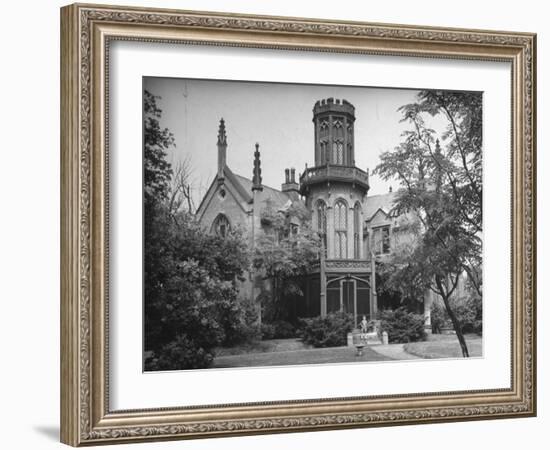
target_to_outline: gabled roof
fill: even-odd
[[[397,196],[397,192],[389,192],[384,194],[369,196],[367,197],[366,206],[364,214],[364,221],[370,221],[380,209],[383,212],[387,215],[390,213],[394,206],[394,202]]]
[[[252,180],[243,176],[235,174],[228,166],[224,166],[224,176],[231,186],[233,186],[244,203],[250,204],[253,200],[252,191],[253,184]],[[262,185],[263,189],[258,192],[258,200],[259,204],[270,203],[276,210],[283,210],[288,208],[293,201],[290,195],[286,193],[265,185]],[[210,186],[197,209],[197,213],[199,213],[205,205],[205,201],[212,189],[216,189],[217,179],[216,175],[210,185]]]
[[[271,202],[273,206],[277,209],[282,209],[287,203],[292,198],[286,193],[265,185],[263,185],[263,190],[258,192],[259,202],[261,204],[265,202]],[[235,178],[240,184],[245,191],[252,193],[252,187],[253,183],[252,180],[243,176],[235,174]]]
[[[228,166],[224,166],[224,176],[230,180],[244,200],[248,203],[252,203],[252,181],[249,179],[250,187],[243,185],[242,181],[243,177],[234,174]]]
[[[237,177],[231,170],[228,166],[225,166],[223,173],[225,179],[227,180],[228,184],[232,186],[240,198],[241,198],[242,202],[247,204],[252,203],[252,194],[251,189],[247,191]],[[218,180],[217,174],[213,179],[207,191],[203,197],[197,209],[197,215],[202,215],[203,210],[206,205],[207,199],[211,197],[217,188]]]

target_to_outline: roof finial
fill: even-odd
[[[256,149],[254,153],[253,181],[252,190],[256,190],[263,191],[261,172],[261,165],[259,147],[259,143],[256,143],[255,146]]]
[[[227,143],[226,133],[225,126],[225,122],[223,118],[221,118],[220,121],[218,135],[218,145],[226,145]]]

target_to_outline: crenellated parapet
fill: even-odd
[[[348,101],[344,99],[336,99],[331,97],[331,98],[319,100],[315,104],[313,110],[314,117],[316,115],[327,113],[338,113],[347,115],[353,120],[355,120],[355,106]]]

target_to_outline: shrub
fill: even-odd
[[[282,320],[277,321],[273,322],[274,330],[274,338],[279,339],[284,339],[291,338],[296,336],[296,329],[290,322]]]
[[[304,343],[318,347],[330,347],[343,346],[347,345],[347,335],[354,327],[353,315],[338,312],[329,314],[324,317],[318,317],[302,320],[303,324],[301,331],[301,337]]]
[[[260,327],[260,331],[261,337],[262,340],[266,340],[273,339],[275,336],[275,327],[273,324],[267,323],[262,323]]]
[[[261,338],[262,340],[275,339],[285,339],[289,338],[296,337],[296,329],[290,322],[282,320],[278,320],[270,323],[262,323],[260,330]]]
[[[219,311],[221,318],[220,322],[225,331],[225,335],[221,345],[228,347],[252,341],[260,337],[260,331],[257,325],[258,315],[256,306],[249,300],[241,299],[235,302],[225,305],[224,309],[220,308]]]
[[[426,333],[424,327],[424,318],[422,315],[408,312],[404,306],[393,311],[389,310],[383,311],[380,316],[381,320],[381,332],[386,331],[388,334],[388,340],[392,343],[404,343],[417,341],[426,339]]]
[[[444,306],[440,301],[436,300],[432,304],[430,312],[431,316],[431,321],[432,333],[437,334],[441,334],[443,329],[449,326],[450,322],[449,318]]]
[[[480,297],[474,295],[466,297],[460,297],[452,300],[451,305],[456,315],[461,327],[461,331],[464,333],[475,333],[482,334],[482,302]]]
[[[212,364],[213,358],[213,354],[209,351],[197,345],[198,344],[184,335],[177,337],[174,341],[162,347],[155,358],[146,361],[145,370],[177,370],[207,368]]]
[[[482,334],[482,302],[480,297],[476,296],[452,298],[450,304],[460,325],[461,333],[473,333]],[[436,333],[440,333],[443,327],[452,327],[452,323],[441,300],[437,300],[432,304],[431,312],[432,332]]]

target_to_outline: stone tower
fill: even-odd
[[[330,98],[326,100],[317,101],[313,109],[313,118],[315,134],[315,166],[322,166],[328,164],[348,166],[355,166],[354,149],[354,133],[355,107],[346,100],[342,100]]]
[[[373,311],[369,304],[370,272],[363,244],[363,212],[369,187],[369,174],[355,166],[355,146],[354,135],[355,107],[346,100],[329,98],[316,102],[313,109],[314,139],[314,166],[305,169],[300,178],[300,192],[305,198],[307,208],[312,212],[313,228],[319,232],[324,245],[325,251],[320,263],[319,274],[313,274],[313,279],[319,276],[320,311],[321,315],[337,310],[354,312],[356,317],[362,313],[373,317]]]
[[[368,173],[355,166],[355,148],[354,135],[355,107],[347,101],[330,98],[325,100],[317,101],[313,109],[313,118],[315,137],[315,166],[306,169],[300,178],[300,189],[306,200],[306,204],[313,213],[314,225],[324,236],[327,259],[363,259],[362,241],[362,212],[364,200],[369,189]]]

